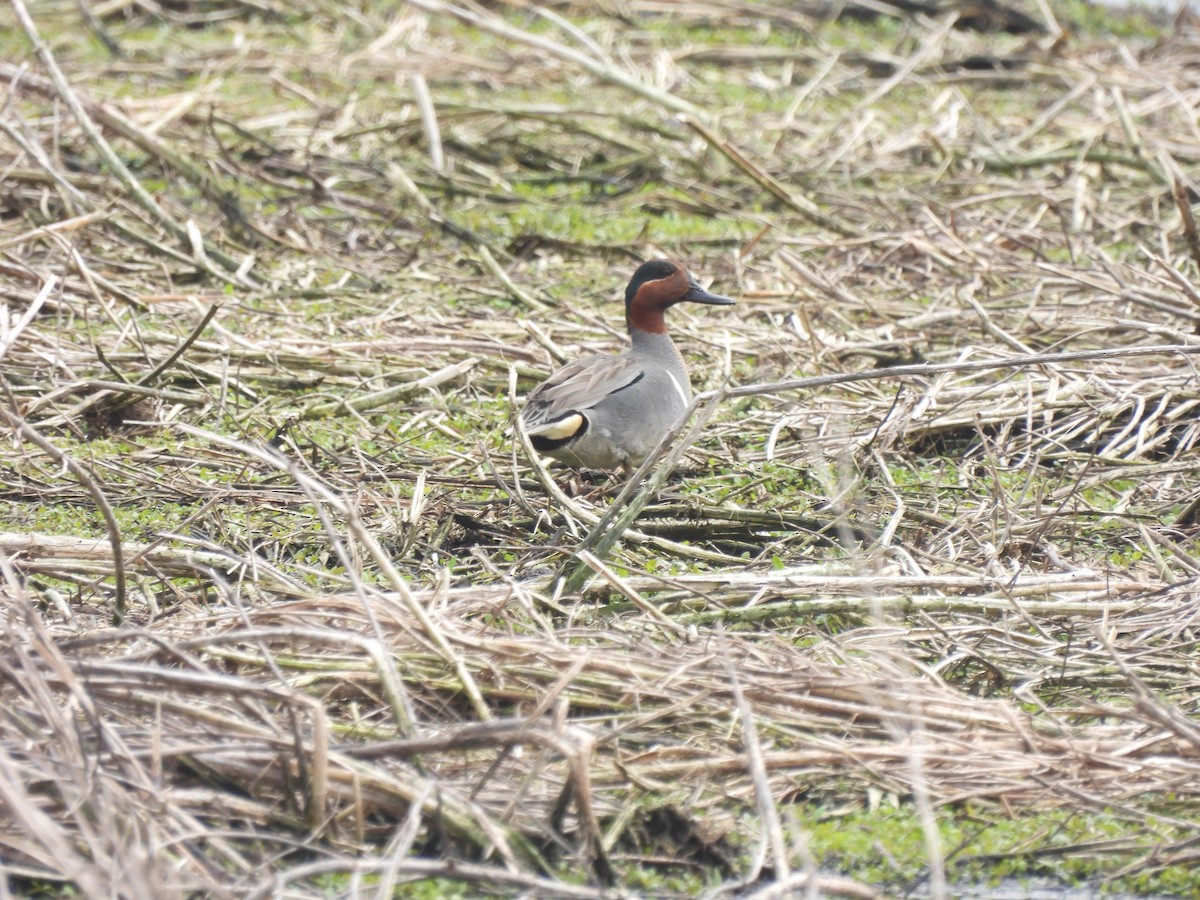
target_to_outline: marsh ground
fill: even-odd
[[[1197,637],[1197,323],[1200,48],[1194,23],[1101,13],[1082,3],[1030,4],[1005,32],[957,13],[821,18],[802,4],[710,2],[453,6],[449,3],[45,2],[0,10],[0,417],[0,560],[5,619],[0,667],[0,855],[10,892],[104,896],[740,895],[930,893],[1021,878],[1139,893],[1193,895],[1200,809]],[[677,254],[737,308],[677,310],[671,322],[705,399],[668,477],[628,496],[530,464],[509,431],[517,400],[560,360],[620,345],[619,293],[639,259]],[[615,544],[602,515],[637,511]]]

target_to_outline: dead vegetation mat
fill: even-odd
[[[797,890],[818,877],[825,893],[870,897],[872,887],[806,868],[792,808],[858,809],[887,797],[930,818],[961,808],[1004,819],[1058,807],[1110,814],[1144,836],[1072,847],[1145,873],[1187,859],[1199,808],[1197,513],[1197,197],[1200,46],[1188,20],[1164,24],[1157,40],[1086,36],[1035,3],[998,31],[977,31],[957,6],[862,4],[848,26],[823,4],[653,3],[511,5],[113,2],[83,5],[54,1],[0,11],[8,51],[0,67],[0,572],[0,863],[16,892],[64,885],[92,897],[385,895],[431,877],[499,894],[594,897],[635,890],[647,871],[689,874],[712,895]],[[697,422],[640,488],[543,469],[513,447],[512,403],[559,361],[617,344],[616,297],[638,259],[674,254],[739,303],[734,312],[678,310],[671,324],[693,367]],[[930,835],[927,879],[942,885],[947,858]],[[1156,841],[1148,823],[1169,823],[1177,843]]]

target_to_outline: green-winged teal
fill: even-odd
[[[617,355],[582,358],[565,366],[531,392],[519,417],[536,450],[569,465],[597,469],[623,468],[627,474],[656,447],[666,433],[680,421],[692,398],[685,362],[667,332],[664,314],[672,305],[684,301],[730,306],[736,301],[701,289],[681,262],[665,259],[646,262],[636,270],[625,292],[626,322],[631,341],[630,349]]]

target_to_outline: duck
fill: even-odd
[[[690,382],[684,359],[668,333],[664,315],[671,306],[684,301],[719,306],[735,305],[735,300],[703,289],[682,263],[674,259],[655,259],[642,263],[635,271],[624,293],[626,325],[630,340],[629,349],[619,354],[581,358],[559,369],[529,394],[518,418],[536,451],[572,467],[603,470],[622,469],[626,477],[655,449],[666,434],[680,422],[691,402]]]

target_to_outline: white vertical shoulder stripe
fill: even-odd
[[[688,405],[688,397],[682,386],[674,375],[668,371],[667,373],[681,401],[685,407]]]

